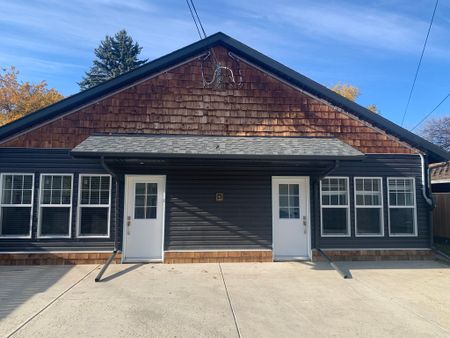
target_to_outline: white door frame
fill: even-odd
[[[163,192],[162,220],[162,247],[161,260],[150,260],[149,262],[153,261],[158,262],[164,262],[164,250],[165,228],[165,216],[166,194],[166,175],[133,175],[125,175],[124,194],[123,222],[123,230],[122,253],[121,261],[122,263],[126,262],[126,244],[127,238],[126,234],[127,224],[127,218],[126,214],[128,210],[129,196],[128,192],[129,187],[130,179],[135,178],[139,178],[151,180],[152,179],[163,179]]]
[[[299,257],[299,259],[307,260],[312,258],[311,241],[312,232],[311,229],[311,224],[310,191],[310,176],[272,176],[271,190],[272,200],[272,258],[275,262],[276,259],[275,254],[274,225],[275,227],[275,214],[276,210],[274,210],[275,204],[274,199],[279,197],[274,195],[275,187],[275,182],[278,180],[289,180],[304,179],[306,182],[305,186],[306,186],[305,192],[306,198],[306,208],[307,230],[307,249],[308,257]]]

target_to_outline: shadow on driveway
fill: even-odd
[[[445,269],[450,269],[450,266],[441,262],[432,260],[408,261],[403,261],[333,261],[334,264],[345,274],[351,279],[352,277],[352,271],[361,270],[422,270]],[[322,271],[331,270],[336,270],[327,262],[320,262],[298,261],[294,263],[306,266],[314,270]]]
[[[56,283],[74,267],[72,266],[0,266],[0,320],[4,319],[17,308],[34,296],[38,294],[43,293]]]
[[[99,282],[107,282],[126,274],[135,270],[139,268],[144,265],[144,263],[141,263],[137,264],[131,265],[123,270],[121,270],[105,277],[100,280]]]

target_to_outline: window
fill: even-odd
[[[383,207],[382,178],[354,178],[355,186],[355,210],[356,236],[383,236],[384,232],[383,211]]]
[[[39,237],[70,237],[71,229],[72,201],[72,183],[73,179],[72,175],[65,175],[43,174],[42,173],[40,181],[40,200],[38,231]]]
[[[79,190],[78,217],[78,237],[109,237],[110,209],[111,181],[111,177],[108,175],[80,175]]]
[[[416,236],[417,234],[416,216],[415,183],[414,178],[388,178],[388,193],[389,215],[389,227],[390,235],[395,236]]]
[[[34,174],[2,174],[0,183],[1,187],[0,210],[0,235],[7,237],[31,237],[32,207],[33,209],[33,194]]]
[[[300,217],[299,212],[299,184],[279,184],[279,217],[282,219],[297,219]]]
[[[134,219],[157,219],[157,183],[135,183],[135,212]]]
[[[347,177],[329,177],[321,180],[321,232],[323,236],[349,236],[350,232],[349,221],[350,223],[349,210],[349,183]]]

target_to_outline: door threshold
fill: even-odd
[[[164,261],[160,258],[156,259],[136,258],[126,258],[121,262],[125,264],[142,263],[161,263]]]
[[[308,261],[312,259],[308,256],[278,256],[273,258],[275,262],[280,261]]]

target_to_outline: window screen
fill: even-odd
[[[33,186],[34,178],[33,174],[1,174],[1,181],[0,212],[0,236],[23,237],[29,237],[31,234],[31,221],[33,198]]]
[[[39,227],[40,236],[62,237],[66,237],[70,236],[70,232],[72,200],[72,175],[57,175],[45,174],[41,176]]]
[[[366,236],[383,235],[383,216],[382,178],[355,178],[355,209],[356,231],[356,235]]]
[[[321,180],[321,213],[322,235],[329,236],[345,236],[349,235],[349,202],[348,179],[347,177],[329,177]]]
[[[109,236],[110,203],[111,187],[111,177],[107,175],[80,175],[79,217],[79,225],[78,236],[105,237]]]
[[[391,235],[417,235],[415,200],[416,202],[415,191],[415,185],[414,178],[388,178],[388,191],[389,213],[389,226]]]

